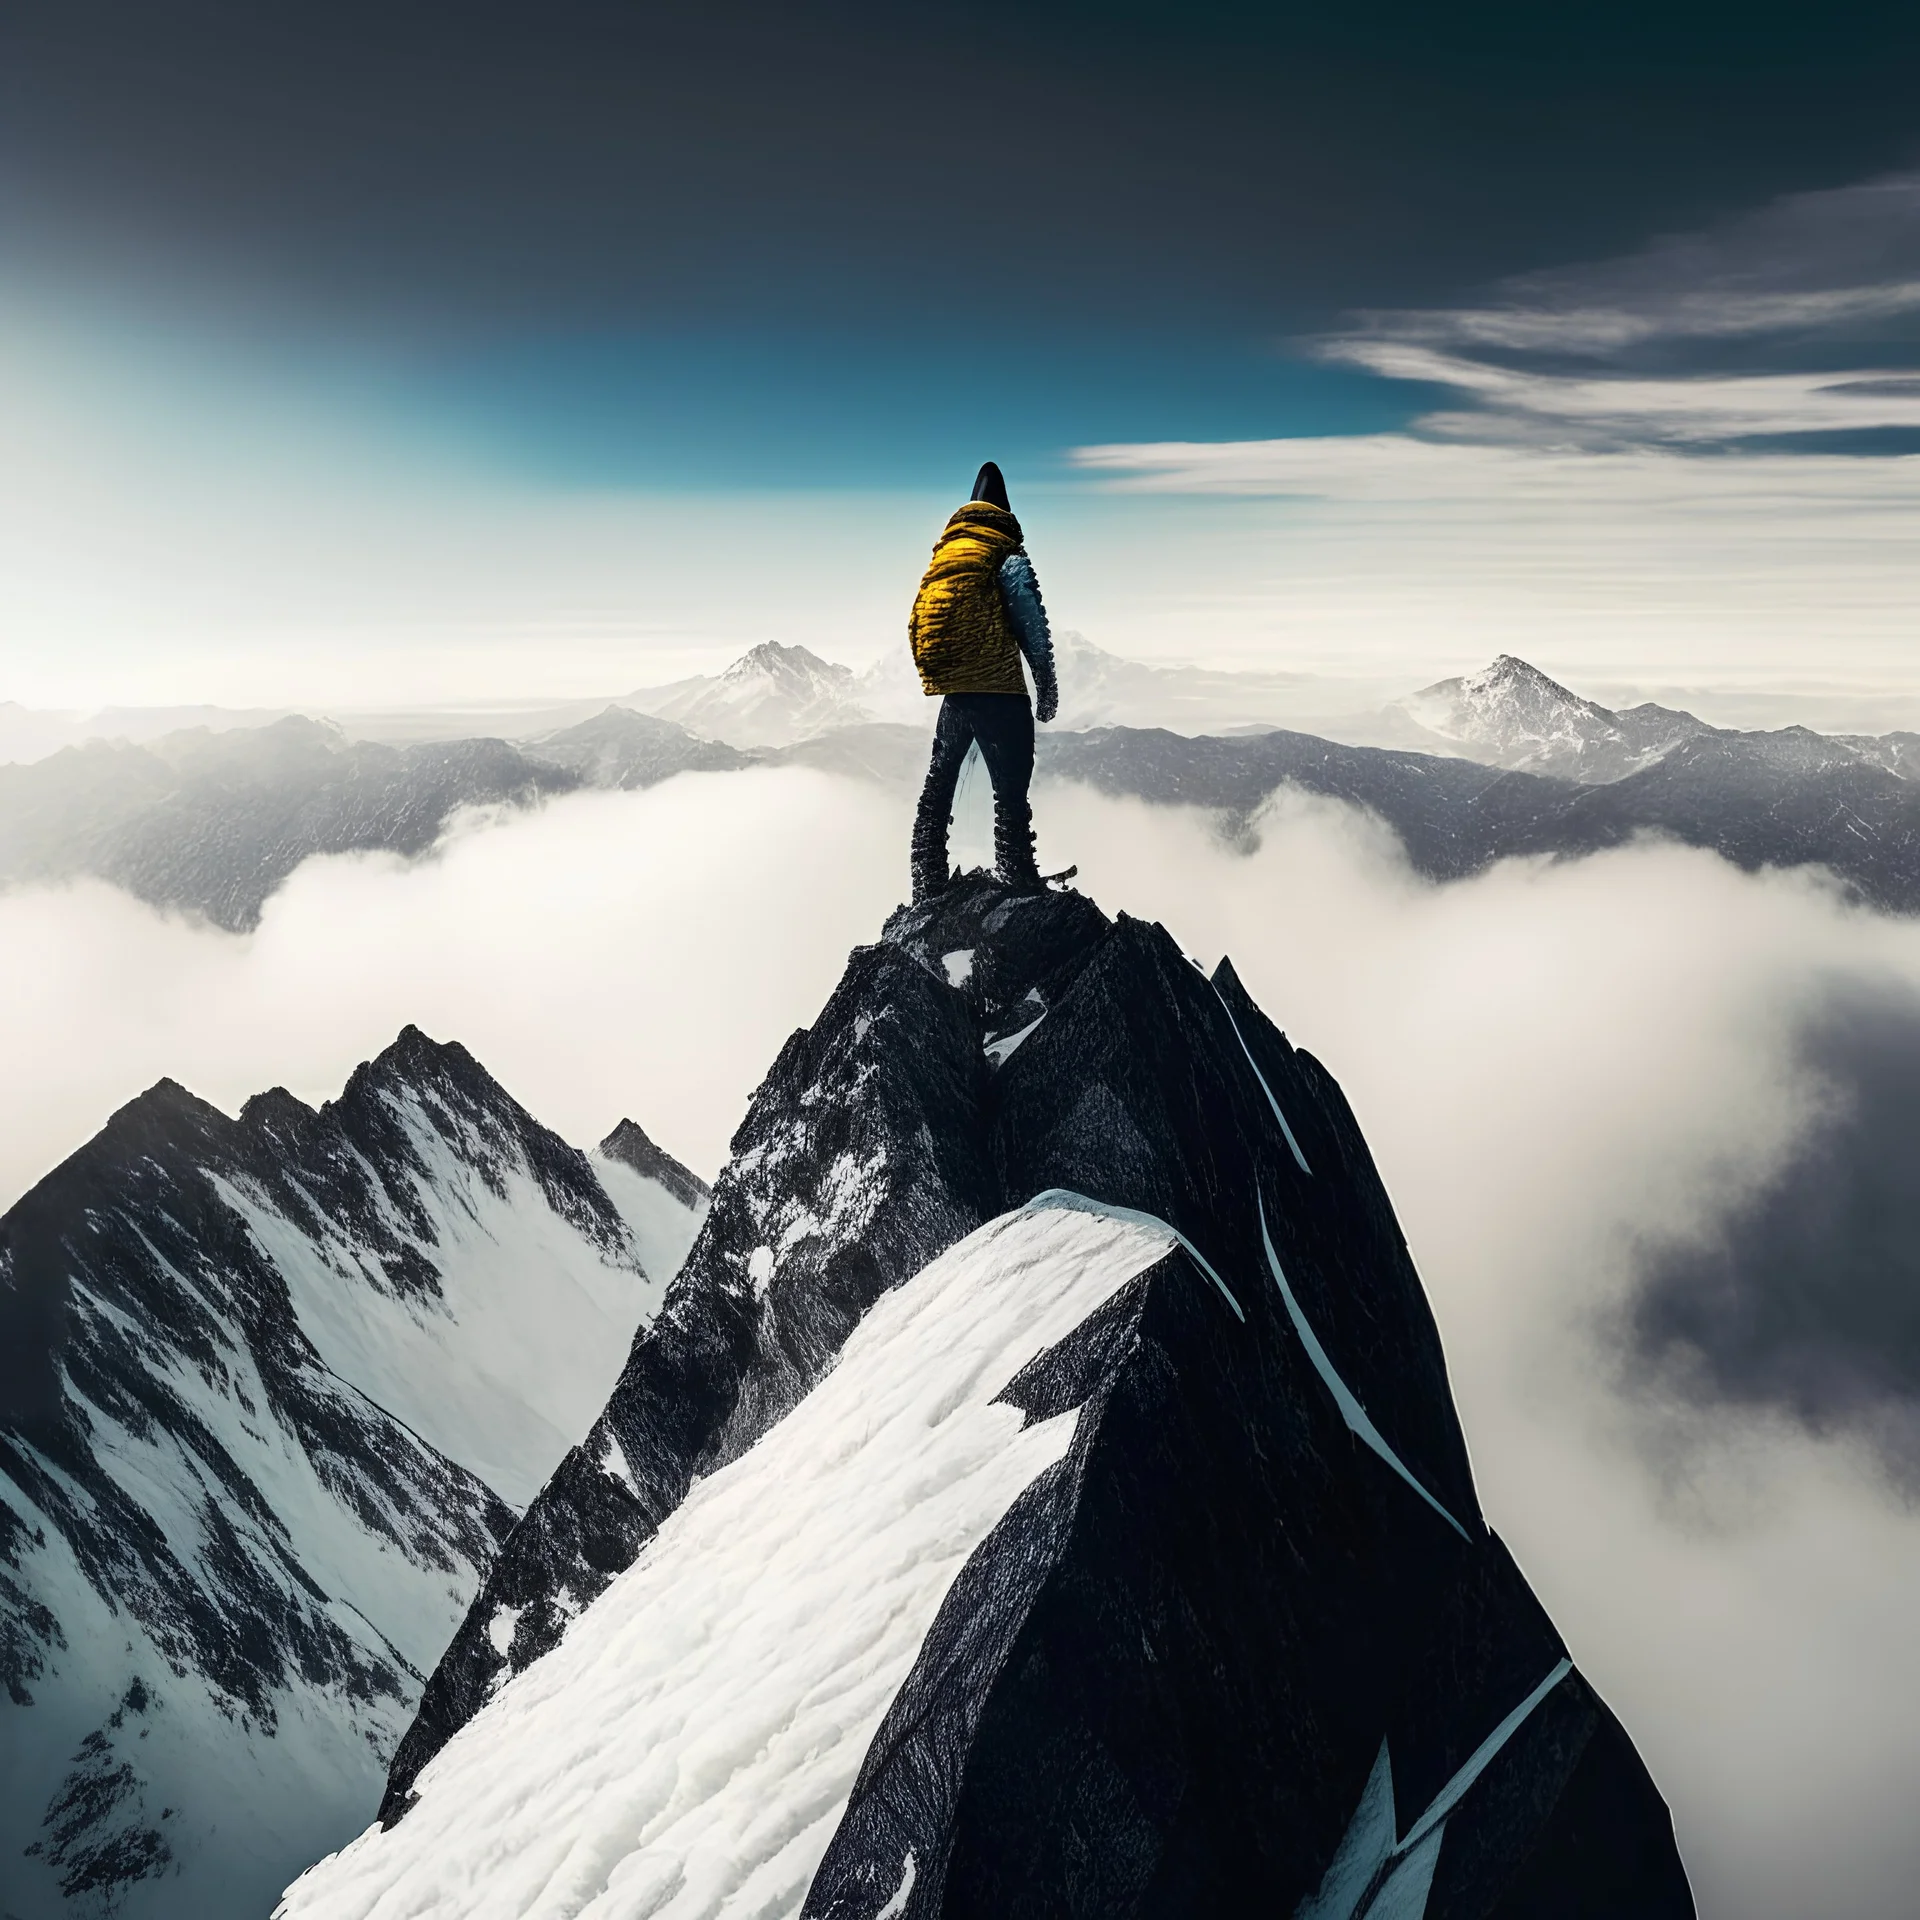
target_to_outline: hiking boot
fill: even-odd
[[[1018,815],[996,809],[995,848],[995,876],[999,884],[1010,891],[1028,893],[1043,891],[1044,883],[1037,867],[1030,812],[1023,808]]]

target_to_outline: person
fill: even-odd
[[[1058,690],[1049,624],[1021,528],[1011,510],[1002,471],[991,461],[981,467],[970,500],[953,513],[937,541],[910,614],[909,640],[925,693],[942,701],[910,845],[914,903],[929,899],[948,885],[948,832],[957,779],[970,747],[978,744],[991,781],[995,806],[995,872],[1002,885],[1027,892],[1040,889],[1028,793],[1035,757],[1034,721],[1050,722],[1058,709]],[[1021,657],[1032,672],[1037,704],[1030,703]]]

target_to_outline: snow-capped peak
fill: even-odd
[[[861,701],[856,677],[850,668],[820,658],[805,648],[768,641],[755,646],[718,676],[704,676],[628,697],[624,704],[675,722],[697,734],[740,748],[784,747],[838,727],[863,723],[874,717]]]
[[[1503,653],[1481,672],[1441,681],[1404,698],[1397,708],[1420,727],[1476,759],[1507,768],[1596,782],[1613,781],[1656,761],[1683,740],[1712,730],[1692,715],[1647,704],[1619,714],[1572,692],[1523,659]]]

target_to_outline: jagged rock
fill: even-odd
[[[377,1828],[289,1890],[286,1920],[413,1914],[751,1911],[843,1917],[1275,1913],[1315,1920],[1690,1915],[1693,1906],[1662,1799],[1479,1510],[1434,1322],[1356,1121],[1331,1077],[1268,1023],[1225,962],[1209,980],[1159,927],[1106,919],[1077,895],[1010,896],[979,877],[893,919],[759,1090],[692,1256],[594,1431],[529,1509],[428,1690]]]
[[[591,1416],[635,1327],[659,1302],[671,1267],[647,1271],[634,1226],[584,1156],[541,1127],[465,1052],[409,1028],[319,1110],[279,1088],[248,1100],[237,1120],[163,1079],[0,1217],[0,1862],[5,1910],[26,1920],[113,1910],[136,1920],[261,1911],[289,1871],[363,1822],[427,1670],[523,1505]],[[675,1210],[689,1240],[698,1209],[629,1174],[654,1197],[648,1232]]]
[[[685,1208],[704,1206],[711,1196],[708,1185],[656,1145],[636,1122],[624,1117],[598,1147],[600,1155],[619,1163],[644,1180],[654,1181]]]

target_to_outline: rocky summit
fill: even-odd
[[[382,1822],[288,1890],[285,1920],[374,1915],[807,1915],[823,1920],[1272,1913],[1312,1920],[1687,1916],[1694,1909],[1666,1807],[1627,1735],[1582,1673],[1479,1508],[1435,1323],[1357,1123],[1332,1076],[1268,1022],[1225,961],[1209,978],[1161,927],[1104,915],[1076,894],[1011,895],[976,875],[858,949],[818,1021],[790,1039],[751,1105],[693,1251],[596,1423],[520,1520],[434,1676],[395,1763]]]

